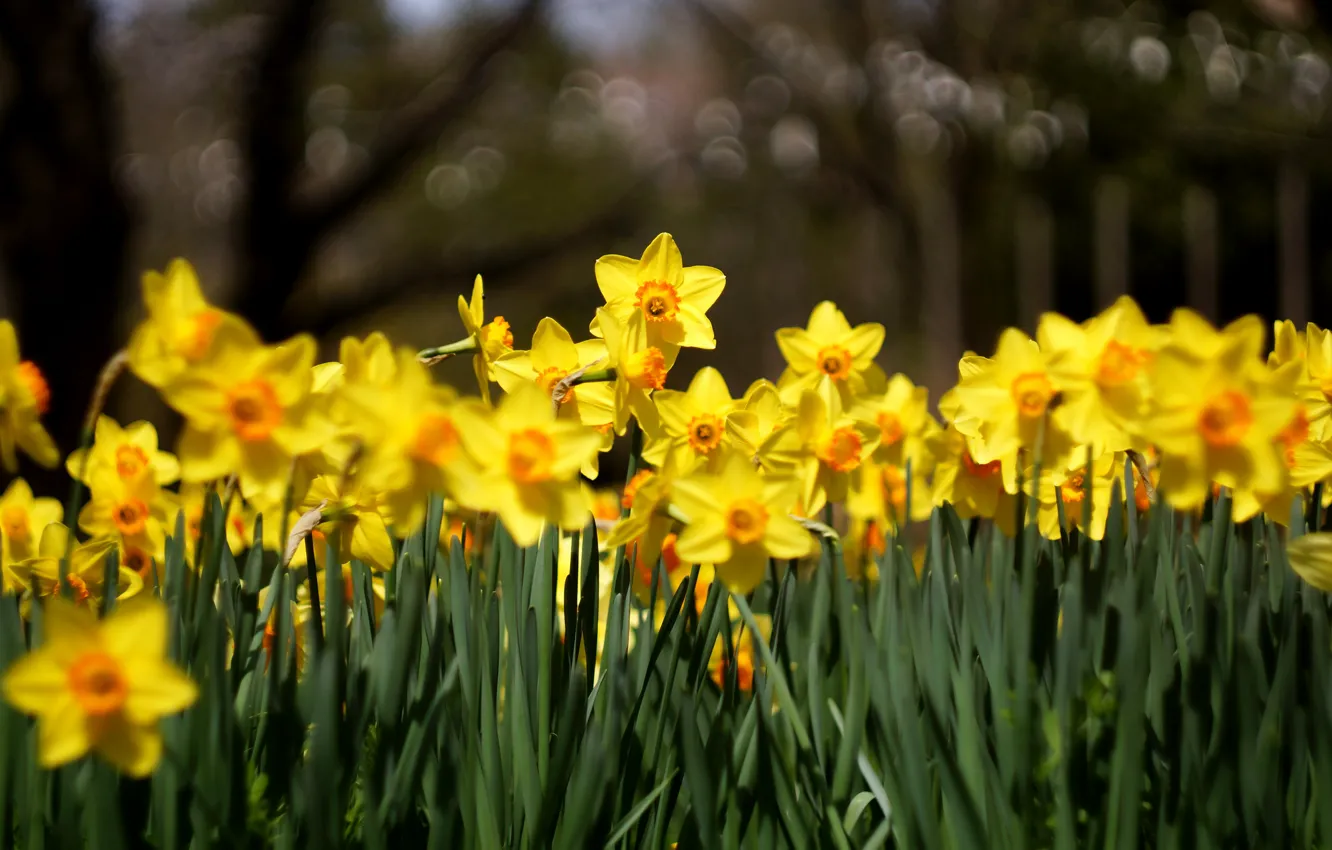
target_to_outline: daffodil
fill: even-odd
[[[390,569],[394,562],[392,539],[380,509],[380,500],[374,492],[354,481],[344,482],[335,477],[325,475],[314,480],[301,507],[303,512],[326,502],[323,512],[329,529],[336,529],[339,563],[344,564],[356,558],[374,570],[384,571]]]
[[[706,314],[725,288],[725,277],[718,269],[704,266],[684,267],[679,249],[670,234],[662,233],[655,238],[639,259],[607,254],[596,261],[594,269],[598,286],[606,302],[604,310],[622,327],[634,350],[654,347],[663,351],[669,347],[716,348],[713,328]],[[593,336],[603,336],[602,313],[600,309],[590,328]]]
[[[789,513],[798,499],[799,483],[791,478],[761,476],[748,459],[737,453],[730,453],[717,473],[696,472],[676,482],[672,489],[671,500],[688,521],[676,540],[676,551],[682,563],[713,564],[718,576],[731,590],[747,594],[763,580],[769,558],[790,559],[805,557],[812,550],[812,537]]]
[[[505,397],[493,413],[475,406],[459,407],[454,414],[463,445],[481,469],[476,481],[467,491],[453,494],[465,507],[496,512],[518,546],[535,545],[546,522],[568,531],[581,529],[587,519],[589,498],[577,472],[597,450],[601,436],[594,430],[573,421],[557,419],[548,397],[535,385],[524,385]]]
[[[759,663],[759,653],[756,647],[754,633],[742,623],[738,625],[732,624],[732,650],[734,655],[736,684],[739,691],[749,694],[753,689],[753,675]],[[724,688],[730,673],[728,662],[723,644],[719,639],[714,647],[709,663],[709,672],[711,680],[720,688]],[[771,618],[767,615],[755,615],[755,620],[759,627],[763,641],[769,640],[771,635]]]
[[[265,507],[282,503],[291,476],[293,459],[318,451],[334,432],[311,394],[314,339],[303,334],[277,346],[257,345],[248,335],[232,333],[227,325],[220,326],[208,358],[168,384],[162,391],[167,402],[186,417],[186,426],[178,447],[182,479],[187,482],[202,482],[237,475],[242,496]]]
[[[599,366],[608,366],[606,343],[599,339],[587,340],[575,344],[567,331],[552,318],[541,319],[533,336],[531,350],[509,352],[495,361],[494,370],[497,381],[506,393],[523,384],[535,382],[549,398],[558,383],[575,372]],[[598,381],[569,386],[560,398],[559,417],[578,421],[585,425],[603,429],[602,451],[608,450],[613,439],[610,429],[614,422],[614,388],[610,383]],[[583,472],[589,477],[596,477],[597,469],[595,454],[592,462]]]
[[[991,519],[1006,533],[1011,534],[1016,524],[1014,497],[1005,491],[1000,460],[996,460],[980,463],[971,455],[967,440],[952,423],[929,441],[935,460],[932,485],[934,505],[951,504],[962,520],[977,517]]]
[[[40,422],[40,417],[46,413],[50,404],[50,390],[41,371],[32,361],[20,360],[17,337],[12,322],[0,319],[0,460],[6,470],[12,473],[18,469],[16,449],[20,449],[42,466],[53,467],[59,462],[59,452],[51,438]]]
[[[73,547],[66,579],[76,604],[92,607],[100,605],[106,590],[106,561],[111,549],[117,545],[115,538],[99,537]],[[62,523],[52,523],[43,530],[37,552],[32,557],[16,564],[14,572],[24,587],[35,586],[39,596],[51,596],[58,592],[60,564],[70,544],[70,532]],[[136,572],[121,565],[117,573],[116,599],[123,600],[137,595],[144,587],[142,577]],[[25,598],[23,608],[26,613],[29,598]]]
[[[193,267],[184,259],[175,259],[168,265],[165,274],[149,271],[142,278],[142,296],[148,315],[133,332],[128,347],[130,369],[144,382],[159,389],[206,358],[223,325],[229,325],[231,334],[254,335],[241,319],[208,303],[202,293]]]
[[[953,422],[957,430],[968,438],[969,457],[982,466],[999,460],[1006,492],[1016,494],[1018,466],[1031,464],[1044,421],[1043,465],[1048,469],[1061,465],[1074,443],[1054,422],[1045,419],[1056,394],[1045,356],[1036,343],[1019,330],[1012,328],[1002,332],[994,358],[964,358],[953,400],[955,407]]]
[[[854,518],[873,523],[881,536],[884,529],[897,529],[905,520],[920,521],[928,518],[933,506],[928,480],[925,475],[918,475],[912,469],[910,489],[906,467],[867,458],[851,478],[849,490],[843,500],[848,513]]]
[[[357,472],[360,486],[382,498],[382,507],[396,534],[403,536],[413,533],[424,522],[427,497],[433,493],[448,493],[456,498],[472,488],[477,466],[463,449],[456,414],[463,409],[480,408],[480,401],[457,399],[453,389],[434,383],[428,369],[406,347],[398,351],[396,376],[384,386],[350,385],[343,392],[356,409],[363,449]]]
[[[77,449],[69,455],[65,466],[71,476],[89,484],[106,469],[112,471],[121,479],[127,481],[137,479],[147,471],[158,486],[167,486],[179,478],[179,463],[173,454],[159,450],[157,431],[151,423],[144,421],[133,422],[123,427],[110,417],[103,415],[98,418],[94,432],[94,442],[89,450]]]
[[[487,324],[484,311],[484,289],[482,279],[479,274],[475,280],[470,302],[460,294],[458,301],[458,309],[461,320],[474,346],[473,366],[482,399],[488,403],[490,399],[489,382],[495,379],[494,364],[502,356],[513,349],[513,336],[508,322],[501,316],[496,316]]]
[[[1304,361],[1307,356],[1307,341],[1309,330],[1304,333],[1299,332],[1292,321],[1288,320],[1275,321],[1273,325],[1274,348],[1268,355],[1268,365],[1275,368],[1297,361]],[[1310,323],[1309,328],[1316,330],[1316,326]]]
[[[176,496],[161,489],[148,471],[141,474],[137,478],[123,479],[114,468],[100,467],[90,486],[91,500],[80,510],[79,527],[92,536],[114,539],[121,548],[141,550],[156,558],[162,557],[168,525],[174,521],[177,508]]]
[[[92,751],[129,776],[140,777],[150,774],[159,762],[163,746],[158,724],[162,717],[183,711],[197,700],[198,689],[185,673],[167,661],[168,619],[165,604],[148,598],[124,604],[101,622],[92,612],[57,598],[46,602],[42,646],[16,661],[3,676],[4,699],[20,711],[38,717],[38,762],[48,770],[75,760]]]
[[[1289,473],[1280,489],[1269,492],[1261,492],[1251,486],[1242,485],[1232,490],[1232,520],[1236,522],[1246,521],[1262,512],[1278,525],[1287,526],[1295,502],[1303,498],[1305,488],[1332,477],[1332,450],[1325,445],[1311,440],[1307,415],[1303,403],[1297,401],[1294,415],[1277,436],[1277,444]]]
[[[668,458],[682,471],[688,471],[701,464],[710,464],[715,470],[726,435],[726,417],[737,406],[719,370],[705,366],[695,374],[686,391],[660,390],[654,397],[662,426],[658,434],[650,434],[643,450],[643,458],[653,465],[665,464]]]
[[[1332,441],[1332,330],[1323,329],[1310,323],[1306,331],[1306,351],[1307,382],[1300,388],[1300,398],[1305,404],[1313,438],[1320,441]]]
[[[777,384],[785,403],[795,406],[806,389],[836,389],[847,407],[864,394],[882,390],[885,376],[874,360],[884,342],[885,330],[880,323],[864,323],[853,328],[832,301],[818,303],[811,314],[806,328],[784,328],[777,331],[776,339],[787,365]]]
[[[1192,315],[1178,319],[1179,309],[1171,324],[1188,328],[1188,333],[1173,332],[1171,341],[1159,354],[1150,377],[1153,408],[1143,430],[1160,451],[1161,487],[1170,504],[1180,510],[1197,509],[1207,499],[1213,481],[1230,488],[1249,487],[1267,494],[1283,488],[1287,470],[1276,438],[1294,416],[1296,405],[1289,376],[1269,370],[1260,358],[1262,341],[1261,324],[1256,335],[1243,326],[1218,333]]]
[[[597,310],[597,323],[606,343],[609,365],[615,372],[612,400],[613,431],[617,434],[625,433],[630,416],[634,417],[646,434],[655,435],[660,429],[660,419],[651,393],[663,389],[668,372],[674,363],[680,347],[673,345],[660,347],[637,343],[626,332],[624,326],[603,307]]]
[[[634,562],[644,573],[636,576],[636,584],[644,588],[650,587],[659,558],[663,557],[665,542],[676,522],[667,512],[673,485],[677,475],[673,463],[669,463],[660,470],[640,469],[627,483],[621,498],[621,507],[628,511],[628,515],[618,521],[607,536],[606,549],[622,546],[630,547]]]
[[[1332,592],[1332,532],[1314,532],[1302,536],[1290,542],[1287,547],[1287,554],[1291,567],[1301,579],[1314,588],[1326,592]]]
[[[1138,426],[1147,404],[1147,374],[1161,335],[1148,325],[1135,301],[1124,295],[1103,313],[1080,325],[1054,312],[1042,315],[1037,336],[1039,347],[1048,359],[1048,373],[1052,388],[1062,396],[1053,413],[1054,421],[1079,444],[1091,444],[1097,452],[1122,451],[1136,446],[1131,434]]]
[[[878,462],[904,468],[910,462],[914,474],[923,478],[930,473],[932,456],[927,447],[927,442],[941,427],[928,410],[928,387],[917,386],[906,376],[899,373],[888,379],[885,391],[881,394],[867,396],[859,400],[849,411],[854,419],[875,423],[879,430],[879,442],[874,454]]]
[[[752,384],[738,404],[726,417],[726,436],[736,449],[766,470],[774,468],[774,461],[771,454],[774,444],[794,415],[794,411],[782,401],[776,387],[769,381],[761,379]]]
[[[2,554],[0,561],[5,571],[4,591],[18,590],[8,576],[11,565],[34,556],[42,532],[49,524],[59,522],[63,514],[63,509],[58,500],[50,498],[35,498],[30,487],[23,478],[15,478],[0,496],[0,547]]]
[[[822,398],[815,390],[807,390],[800,396],[796,417],[785,426],[781,435],[776,438],[771,454],[777,464],[800,481],[799,508],[804,517],[813,517],[826,503],[845,501],[853,476],[873,454],[879,442],[879,429],[875,424],[855,419],[843,412],[839,395],[834,393]]]
[[[1059,517],[1061,500],[1067,529],[1077,528],[1090,539],[1099,540],[1103,538],[1115,482],[1121,477],[1123,468],[1123,455],[1115,452],[1103,452],[1092,459],[1091,480],[1087,481],[1086,451],[1084,447],[1072,452],[1068,463],[1063,467],[1043,471],[1038,485],[1028,479],[1028,492],[1035,490],[1038,502],[1037,522],[1040,533],[1049,540],[1060,540],[1062,529]],[[1089,526],[1083,528],[1083,514],[1088,494],[1090,488],[1091,517]]]

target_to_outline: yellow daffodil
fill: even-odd
[[[604,308],[597,310],[597,323],[606,343],[609,366],[615,370],[615,380],[613,388],[613,429],[616,434],[624,434],[631,414],[646,434],[656,435],[660,428],[659,415],[651,393],[663,389],[668,372],[675,362],[680,347],[673,345],[658,346],[639,345],[626,333],[623,325]]]
[[[434,492],[456,495],[471,488],[477,466],[463,449],[455,414],[461,409],[481,406],[475,399],[460,402],[452,389],[434,382],[428,369],[417,361],[414,351],[404,348],[398,351],[396,376],[384,386],[350,385],[343,391],[356,408],[363,447],[358,469],[359,485],[382,498],[382,506],[397,535],[406,537],[423,524],[427,497]]]
[[[1135,302],[1125,295],[1102,313],[1081,325],[1053,312],[1042,315],[1037,337],[1040,350],[1047,355],[1049,380],[1061,399],[1053,414],[1055,422],[1079,444],[1091,444],[1097,452],[1122,451],[1135,446],[1131,434],[1137,428],[1146,407],[1147,373],[1161,335],[1149,326]]]
[[[182,479],[187,482],[215,481],[236,473],[242,496],[265,507],[282,503],[292,472],[293,458],[318,451],[332,435],[332,428],[310,392],[315,343],[311,336],[299,336],[277,346],[263,346],[223,325],[219,327],[209,358],[163,388],[164,399],[187,418],[179,449]]]
[[[1262,327],[1255,334],[1245,326],[1233,326],[1219,333],[1193,314],[1178,320],[1179,310],[1171,323],[1188,329],[1188,333],[1173,332],[1170,342],[1159,354],[1151,374],[1152,413],[1144,424],[1144,432],[1160,451],[1161,485],[1168,502],[1181,511],[1199,508],[1208,497],[1213,481],[1230,488],[1251,487],[1261,493],[1274,493],[1284,486],[1287,470],[1276,438],[1291,421],[1296,408],[1290,374],[1270,371],[1260,359]]]
[[[766,380],[758,380],[750,387],[738,404],[726,417],[726,437],[737,450],[767,470],[775,466],[771,453],[775,442],[794,415],[794,411],[782,401],[775,385]]]
[[[1307,341],[1309,330],[1304,333],[1299,332],[1291,320],[1274,321],[1273,329],[1274,347],[1268,355],[1268,366],[1275,368],[1297,361],[1304,361],[1307,356]],[[1310,323],[1309,328],[1317,330],[1315,326]]]
[[[457,408],[455,416],[461,441],[481,470],[476,482],[467,491],[454,493],[456,500],[468,507],[496,512],[518,546],[535,545],[546,522],[568,531],[581,529],[587,519],[589,498],[578,478],[578,471],[596,451],[601,437],[595,430],[569,420],[557,419],[548,396],[533,384],[521,386],[502,400],[494,412],[471,406]]]
[[[1312,437],[1320,441],[1332,441],[1332,369],[1332,330],[1326,330],[1310,323],[1306,331],[1306,356],[1307,380],[1300,390],[1300,398],[1306,406]]]
[[[506,392],[511,392],[520,385],[535,382],[549,398],[556,384],[576,371],[609,366],[606,343],[598,338],[575,344],[566,330],[554,320],[548,317],[541,320],[533,336],[531,350],[507,352],[494,363],[494,371],[497,381]],[[608,382],[590,382],[569,387],[560,400],[559,417],[579,421],[584,425],[603,429],[602,451],[608,450],[613,439],[610,429],[614,422],[614,387]],[[590,478],[597,475],[596,454],[592,463],[582,471]]]
[[[1287,547],[1287,554],[1292,568],[1301,579],[1314,588],[1326,592],[1332,592],[1332,532],[1316,532],[1304,535],[1290,542]]]
[[[1002,333],[994,358],[964,358],[952,401],[956,406],[953,422],[957,430],[968,438],[969,456],[981,466],[999,460],[1006,492],[1016,494],[1018,465],[1030,464],[1047,411],[1056,394],[1047,366],[1046,358],[1036,343],[1019,330],[1011,328]],[[1062,465],[1073,446],[1071,439],[1052,421],[1045,421],[1043,467],[1050,468]]]
[[[847,512],[854,518],[873,523],[881,535],[884,529],[896,529],[909,517],[913,522],[928,519],[933,506],[928,480],[925,475],[916,475],[913,468],[910,492],[910,506],[908,514],[908,482],[906,468],[868,458],[851,478],[849,490],[844,499]]]
[[[490,399],[489,382],[495,379],[494,364],[502,356],[513,349],[513,336],[508,322],[501,316],[496,316],[488,324],[485,320],[484,307],[484,289],[482,279],[479,274],[475,280],[470,302],[460,295],[458,301],[458,309],[461,320],[474,345],[473,366],[482,399],[488,403]]]
[[[939,424],[928,411],[928,387],[916,386],[906,375],[894,374],[887,382],[886,390],[881,395],[873,395],[861,398],[849,412],[853,418],[878,425],[880,435],[875,457],[878,462],[904,468],[910,462],[914,473],[924,479],[931,470],[932,455],[927,448],[927,441],[940,430]]]
[[[823,398],[815,390],[806,390],[800,398],[796,417],[785,426],[781,435],[775,440],[771,455],[776,463],[800,482],[799,509],[805,517],[813,517],[826,503],[845,501],[852,476],[873,454],[879,442],[879,428],[874,424],[852,418],[843,412],[840,396],[834,392]]]
[[[31,557],[35,554],[42,530],[52,523],[59,522],[63,514],[63,509],[58,500],[50,498],[35,498],[30,487],[23,478],[15,478],[0,496],[0,561],[6,572],[3,588],[7,591],[16,589],[9,579],[8,572],[11,565]]]
[[[658,391],[654,397],[662,426],[658,434],[649,434],[642,457],[651,464],[660,466],[670,459],[680,471],[688,471],[704,463],[715,469],[726,437],[726,416],[737,406],[719,370],[705,366],[697,372],[685,392],[666,390]]]
[[[118,543],[113,537],[99,537],[74,546],[66,579],[71,588],[75,603],[84,606],[95,607],[101,604],[106,588],[106,563],[108,554]],[[52,523],[43,530],[37,552],[34,556],[16,565],[14,572],[24,587],[35,585],[39,596],[50,596],[57,593],[60,564],[66,553],[70,539],[70,531],[61,523]],[[117,573],[117,600],[123,600],[135,596],[144,588],[142,577],[135,571],[124,566],[122,554],[122,564]],[[25,597],[23,607],[25,614],[30,600]]]
[[[769,558],[789,559],[805,557],[812,549],[812,537],[788,514],[798,497],[800,483],[783,477],[762,477],[749,460],[738,453],[731,453],[716,474],[697,472],[676,482],[672,489],[672,501],[689,521],[676,540],[676,551],[682,563],[712,563],[718,576],[733,592],[748,593],[762,581]]]
[[[325,475],[314,480],[301,507],[303,513],[324,502],[323,515],[328,518],[325,534],[336,530],[339,563],[346,564],[354,558],[361,561],[372,569],[382,571],[390,569],[394,562],[392,540],[380,508],[380,500],[373,491],[353,481],[344,483],[335,477]]]
[[[1069,529],[1077,528],[1090,539],[1099,540],[1103,538],[1115,481],[1121,479],[1123,467],[1123,455],[1115,452],[1104,452],[1093,458],[1091,469],[1090,493],[1092,510],[1090,526],[1083,528],[1083,512],[1088,490],[1085,446],[1070,453],[1070,460],[1065,467],[1042,471],[1039,487],[1028,480],[1028,492],[1036,490],[1038,502],[1037,522],[1040,533],[1048,539],[1056,540],[1060,538],[1059,504],[1062,499],[1065,521]]]
[[[158,724],[162,717],[183,711],[197,700],[198,689],[186,674],[167,661],[168,619],[164,603],[148,598],[126,603],[101,622],[93,613],[57,598],[46,602],[42,645],[13,664],[2,679],[5,700],[22,712],[38,717],[38,761],[48,770],[75,760],[92,751],[129,776],[140,777],[150,774],[159,762],[163,746]]]
[[[776,340],[788,365],[777,384],[784,402],[793,406],[798,403],[801,395],[806,389],[835,388],[847,406],[866,393],[882,391],[885,377],[882,371],[873,361],[884,341],[885,329],[880,323],[864,323],[853,328],[833,302],[825,301],[817,305],[811,314],[806,328],[784,328],[776,331]]]
[[[175,496],[159,487],[149,471],[145,470],[137,478],[122,479],[114,468],[100,467],[90,486],[91,500],[80,510],[79,527],[92,536],[114,539],[123,550],[136,549],[156,558],[162,558],[168,525],[175,520],[177,505]]]
[[[93,446],[85,453],[83,449],[77,449],[69,455],[66,461],[66,469],[72,477],[79,478],[81,474],[83,482],[89,484],[105,470],[111,470],[120,478],[127,481],[138,478],[147,470],[157,485],[167,486],[179,478],[179,463],[173,454],[159,450],[157,432],[152,424],[145,421],[133,422],[123,428],[110,416],[100,416],[95,426]]]
[[[598,286],[606,302],[604,310],[622,327],[634,351],[654,347],[664,351],[668,347],[716,348],[713,328],[706,314],[725,288],[725,277],[718,269],[704,266],[684,267],[679,249],[669,233],[657,235],[638,260],[618,255],[606,255],[597,260],[594,270]],[[603,336],[602,313],[600,309],[590,328],[593,336]]]
[[[160,389],[191,367],[205,360],[222,325],[230,325],[232,334],[254,335],[243,320],[208,303],[203,296],[193,267],[182,258],[169,263],[165,273],[148,272],[142,278],[142,296],[148,315],[132,334],[128,347],[130,369],[145,383]]]
[[[1303,499],[1305,488],[1332,477],[1332,449],[1325,445],[1311,440],[1306,407],[1297,401],[1295,415],[1277,437],[1277,444],[1289,473],[1280,489],[1270,492],[1261,492],[1246,484],[1232,490],[1232,518],[1236,523],[1245,521],[1262,512],[1278,525],[1287,526],[1295,501]],[[1325,494],[1325,505],[1330,494]]]
[[[967,519],[976,517],[993,519],[1005,533],[1011,534],[1016,524],[1014,498],[1005,491],[1000,460],[978,463],[970,452],[967,439],[951,424],[929,441],[935,460],[933,479],[933,500],[936,505],[951,504],[960,518]]]
[[[655,574],[658,560],[665,556],[664,546],[676,522],[666,512],[677,473],[672,462],[659,470],[641,469],[626,483],[621,499],[621,507],[629,511],[628,515],[618,521],[607,537],[605,544],[607,549],[625,546],[632,548],[631,555],[640,572],[635,575],[635,586],[648,589]]]
[[[59,452],[51,438],[40,422],[40,417],[46,413],[50,404],[50,390],[41,371],[32,361],[20,360],[17,337],[12,322],[0,319],[0,460],[7,471],[13,473],[18,467],[16,450],[20,449],[42,466],[53,467],[59,462]]]
[[[732,627],[736,682],[738,690],[746,694],[753,690],[753,675],[760,662],[753,633],[743,624],[732,623]],[[709,663],[709,672],[711,680],[720,688],[724,688],[730,672],[724,646],[720,638],[715,645]],[[771,635],[771,618],[767,615],[754,615],[764,641],[769,640]]]

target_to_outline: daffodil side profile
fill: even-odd
[[[1188,308],[1152,319],[1127,295],[1082,320],[1050,312],[958,357],[951,387],[918,382],[891,361],[886,316],[855,316],[824,299],[767,338],[779,369],[756,379],[726,368],[727,289],[766,286],[685,261],[682,246],[662,232],[634,256],[608,253],[588,265],[585,313],[510,323],[493,309],[505,294],[476,277],[425,349],[376,331],[321,345],[311,334],[265,340],[247,318],[208,301],[194,268],[182,258],[142,278],[140,319],[104,370],[78,445],[57,447],[43,422],[62,390],[21,354],[19,327],[0,321],[0,587],[0,841],[15,847],[617,847],[1147,847],[1332,845],[1332,533],[1332,332],[1248,316],[1219,327]],[[123,424],[105,407],[110,387],[132,376],[164,403]],[[69,494],[40,492],[55,473],[68,478]],[[465,387],[440,380],[453,360]]]

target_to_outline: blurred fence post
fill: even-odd
[[[1129,226],[1130,204],[1128,185],[1121,177],[1105,176],[1098,181],[1094,191],[1094,281],[1096,302],[1095,309],[1100,310],[1109,306],[1120,296],[1128,293],[1128,283],[1130,264],[1130,243]]]
[[[1022,193],[1016,200],[1014,225],[1015,231],[1015,261],[1019,326],[1030,333],[1034,333],[1041,314],[1053,308],[1054,224],[1050,209],[1042,198]]]
[[[1309,186],[1307,170],[1299,163],[1287,158],[1279,165],[1276,184],[1277,234],[1279,261],[1279,280],[1278,313],[1280,318],[1292,320],[1299,328],[1309,319],[1309,259],[1308,224]]]
[[[1214,323],[1219,320],[1218,287],[1218,208],[1215,194],[1205,187],[1190,184],[1185,190],[1182,201],[1182,222],[1185,247],[1186,281],[1188,305]]]

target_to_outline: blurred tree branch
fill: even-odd
[[[371,278],[348,286],[349,296],[324,302],[319,308],[304,315],[302,324],[316,334],[328,333],[395,300],[430,291],[464,291],[477,274],[485,277],[488,290],[498,289],[520,272],[570,252],[595,249],[615,237],[633,232],[640,222],[647,188],[660,171],[659,167],[650,170],[595,213],[569,226],[500,247],[466,251],[438,259],[418,259],[400,264],[399,268],[376,274]]]
[[[40,365],[54,394],[46,423],[62,450],[74,448],[84,411],[102,364],[117,347],[115,316],[125,278],[128,237],[133,220],[114,165],[120,145],[111,80],[96,48],[97,14],[88,0],[0,0],[0,50],[3,54],[4,104],[0,119],[0,251],[11,314],[20,326],[22,355]],[[64,474],[56,471],[31,475],[38,490],[54,491]]]
[[[275,15],[269,37],[261,47],[249,105],[246,140],[251,164],[251,191],[242,217],[240,293],[236,307],[265,338],[276,339],[294,330],[285,320],[285,307],[327,235],[395,181],[410,167],[418,154],[465,113],[485,89],[497,57],[532,25],[546,0],[525,0],[490,30],[470,54],[456,62],[461,68],[448,85],[443,74],[391,117],[365,161],[338,181],[325,186],[299,187],[304,157],[304,71],[326,0],[287,0]]]

